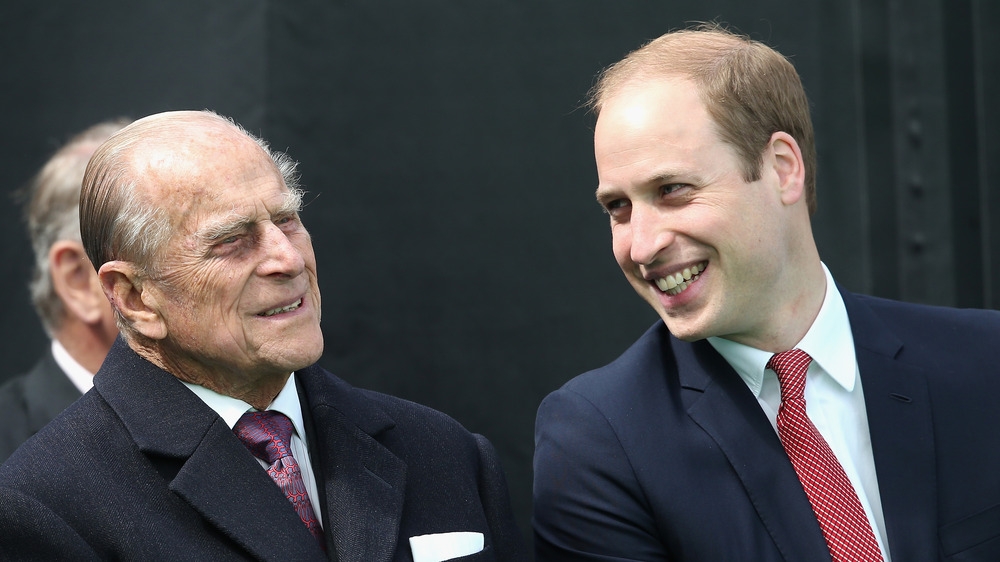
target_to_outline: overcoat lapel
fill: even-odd
[[[887,531],[890,553],[895,560],[937,560],[937,544],[935,452],[934,448],[930,398],[927,386],[927,374],[918,366],[908,365],[897,359],[904,346],[864,303],[849,293],[843,293],[852,328],[865,399],[879,490]]]
[[[298,380],[303,384],[305,398],[315,435],[317,458],[313,463],[319,467],[316,473],[323,496],[324,530],[339,562],[389,562],[398,548],[408,549],[409,545],[398,545],[400,521],[403,508],[406,479],[406,464],[376,439],[381,433],[392,430],[395,422],[371,401],[345,383],[331,377],[319,368],[312,367],[297,373]]]
[[[220,417],[174,377],[136,355],[119,339],[112,348],[106,366],[95,379],[95,387],[121,419],[138,447],[168,482],[168,487],[222,533],[241,545],[254,557],[261,560],[323,560],[323,553],[280,490]],[[150,412],[150,397],[155,397],[155,409]]]
[[[830,560],[830,555],[813,511],[777,435],[750,391],[728,363],[705,340],[688,345],[674,344],[681,386],[686,390],[689,416],[714,439],[741,480],[763,524],[786,560]]]
[[[169,486],[207,520],[255,556],[263,560],[323,560],[324,554],[285,496],[244,446],[234,436],[224,421],[218,419],[210,428]]]

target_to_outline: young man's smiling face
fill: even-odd
[[[717,335],[752,345],[768,337],[776,328],[775,312],[785,308],[791,295],[782,294],[788,283],[783,271],[792,262],[793,228],[788,227],[787,206],[783,203],[777,175],[768,165],[767,147],[760,181],[745,182],[735,150],[721,140],[694,83],[681,77],[667,77],[626,84],[602,103],[595,131],[595,153],[599,179],[597,198],[610,215],[615,258],[633,287],[658,313],[674,336],[689,341]]]

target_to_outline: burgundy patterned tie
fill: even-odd
[[[807,416],[804,395],[807,370],[812,360],[809,355],[797,348],[773,356],[766,367],[776,372],[779,380],[781,399],[777,422],[779,436],[817,517],[834,562],[871,562],[883,560],[874,533],[856,493],[843,468],[822,436]]]
[[[290,442],[292,431],[291,421],[282,413],[274,411],[245,412],[233,427],[234,433],[241,439],[254,456],[270,464],[267,472],[284,493],[313,536],[324,546],[322,530],[314,514],[299,467],[291,453]]]

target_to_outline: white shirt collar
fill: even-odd
[[[805,335],[795,347],[804,351],[812,357],[814,365],[828,374],[847,391],[852,391],[856,383],[857,375],[854,343],[848,316],[841,294],[837,289],[831,274],[825,264],[821,264],[826,277],[826,290],[824,300],[818,315]],[[727,361],[741,377],[754,394],[759,397],[767,363],[774,354],[718,337],[711,337],[707,340]]]
[[[231,429],[242,415],[248,411],[256,411],[251,405],[239,399],[221,394],[199,385],[181,381],[207,405],[220,415]],[[279,393],[266,409],[280,412],[286,415],[291,421],[296,434],[305,442],[306,436],[301,407],[295,381],[295,373],[292,373]]]
[[[89,391],[93,386],[93,377],[94,373],[92,373],[75,360],[58,340],[52,338],[51,343],[51,352],[57,364],[77,389],[83,394]]]

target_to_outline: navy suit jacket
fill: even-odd
[[[0,559],[65,560],[115,559],[136,560],[269,560],[412,561],[408,537],[434,533],[469,531],[484,533],[486,550],[460,560],[522,560],[522,544],[511,514],[505,481],[491,444],[441,413],[394,397],[356,389],[315,365],[296,372],[323,514],[326,555],[278,488],[222,419],[174,377],[138,356],[119,338],[96,377],[94,388],[26,443],[0,469]]]
[[[612,364],[575,378],[543,401],[536,422],[534,526],[537,560],[677,560],[818,561],[831,559],[807,498],[772,426],[744,382],[706,340],[686,344],[672,337],[660,321]],[[913,305],[844,293],[862,379],[874,458],[891,556],[895,562],[942,560],[1000,561],[1000,379],[1000,313]]]
[[[10,456],[15,449],[82,395],[57,364],[49,347],[28,373],[16,377],[4,383],[0,388],[0,463]]]

